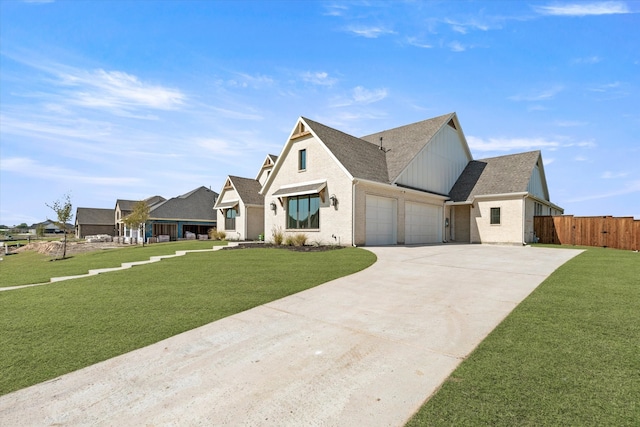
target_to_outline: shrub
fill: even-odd
[[[307,241],[307,237],[306,235],[302,233],[297,233],[299,234],[295,234],[292,238],[293,244],[295,246],[303,246],[305,245]]]
[[[294,238],[292,235],[288,235],[285,237],[284,244],[284,245],[289,246],[293,246],[294,244]]]
[[[214,240],[225,240],[227,234],[223,231],[219,231],[215,228],[212,228],[208,230],[209,239]]]
[[[283,242],[284,238],[284,234],[281,228],[282,227],[273,227],[272,231],[272,235],[273,239],[275,245],[281,245]]]

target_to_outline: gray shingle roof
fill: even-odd
[[[502,156],[471,161],[464,170],[452,188],[450,194],[451,199],[455,202],[471,201],[474,197],[484,195],[512,193],[526,192],[533,170],[540,156],[540,150],[522,153]]]
[[[150,208],[150,219],[187,219],[207,221],[216,221],[216,212],[212,209],[218,194],[207,188],[202,186],[180,196],[169,199]]]
[[[117,199],[116,203],[117,207],[119,205],[121,211],[132,211],[133,209],[134,204],[138,202],[135,200],[133,200]]]
[[[258,193],[260,192],[262,185],[255,179],[246,178],[230,175],[229,178],[239,197],[246,205],[264,205],[264,196]]]
[[[86,208],[78,207],[76,213],[76,223],[82,225],[114,225],[115,221],[115,209],[90,208]]]
[[[389,183],[389,175],[387,171],[387,164],[384,152],[376,145],[359,138],[350,135],[303,117],[303,119],[339,161],[353,177],[384,183]]]
[[[433,137],[441,127],[454,117],[454,113],[449,113],[444,115],[407,125],[361,137],[362,139],[378,146],[380,145],[380,137],[383,137],[382,143],[383,147],[387,150],[386,159],[389,181],[394,182],[406,167]]]

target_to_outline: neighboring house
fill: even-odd
[[[216,215],[212,208],[218,197],[217,193],[208,188],[201,186],[185,194],[167,200],[163,200],[151,206],[149,219],[145,226],[145,237],[169,236],[171,241],[186,238],[188,233],[207,235],[209,229],[216,228]]]
[[[65,232],[59,227],[51,220],[47,220],[40,223],[36,223],[32,224],[29,230],[29,234],[37,234],[38,229],[42,228],[45,234],[61,234]],[[73,224],[66,223],[67,233],[74,228]]]
[[[226,233],[228,239],[247,240],[258,240],[259,236],[264,234],[264,198],[259,192],[266,181],[277,159],[275,155],[268,155],[263,163],[258,175],[255,179],[232,176],[228,176],[217,201],[213,208],[217,214],[217,229]]]
[[[131,238],[139,239],[139,230],[135,229],[129,229],[121,220],[132,212],[134,205],[139,201],[131,200],[118,199],[114,208],[115,228],[115,237],[122,237],[126,239]],[[151,208],[159,203],[163,202],[167,200],[160,196],[153,196],[144,200]]]
[[[75,234],[75,238],[85,238],[85,236],[102,234],[112,236],[115,234],[115,230],[114,209],[90,208],[84,208],[80,207],[76,209]]]
[[[353,245],[426,244],[450,240],[480,242],[520,243],[532,241],[528,220],[536,213],[561,213],[562,209],[550,203],[540,154],[506,156],[474,162],[456,114],[451,113],[427,120],[358,138],[302,117],[297,122],[259,193],[264,196],[264,224],[267,242],[273,239],[271,231],[280,229],[286,234],[305,233],[309,241]],[[513,186],[485,184],[511,180],[516,176],[527,182]],[[505,200],[519,200],[520,209]]]

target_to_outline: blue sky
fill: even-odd
[[[360,136],[456,111],[475,159],[541,149],[552,201],[571,215],[640,216],[640,2],[486,1],[325,2],[321,1],[93,1],[0,0],[0,224],[35,223],[55,215],[46,205],[70,192],[74,207],[114,207],[116,199],[141,199],[157,194],[170,198],[204,185],[219,192],[227,174],[255,177],[267,153],[279,154],[298,117],[304,116],[354,135]]]

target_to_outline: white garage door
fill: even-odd
[[[388,245],[397,243],[396,222],[397,213],[396,200],[378,196],[366,195],[366,245]]]
[[[405,244],[414,244],[437,243],[442,241],[442,229],[441,225],[442,217],[442,208],[438,206],[409,202],[405,203]]]

